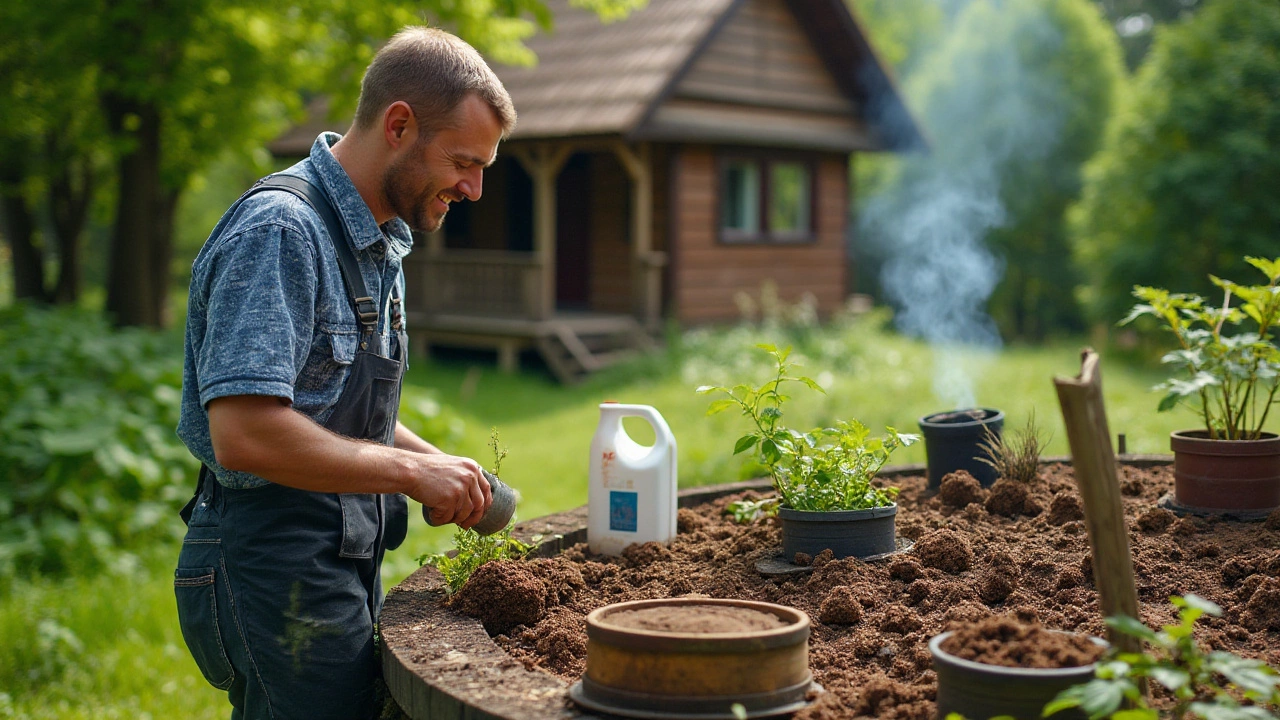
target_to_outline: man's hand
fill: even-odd
[[[431,525],[457,523],[459,527],[468,528],[478,523],[493,502],[493,492],[475,459],[442,454],[419,455],[418,460],[421,464],[421,481],[404,493],[431,509]]]

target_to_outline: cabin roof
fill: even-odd
[[[494,66],[512,97],[520,117],[512,139],[544,139],[589,135],[621,135],[630,139],[680,139],[678,128],[662,127],[659,116],[670,105],[672,93],[722,30],[751,0],[653,0],[622,22],[604,23],[593,13],[570,5],[568,0],[546,0],[557,22],[553,31],[530,38],[527,44],[540,60],[534,67]],[[859,25],[842,0],[783,0],[841,92],[852,103],[854,115],[868,128],[868,137],[841,149],[904,150],[924,145],[919,130],[902,102],[891,76],[876,56]],[[745,141],[767,141],[768,137],[740,137]],[[796,131],[813,132],[799,123]]]
[[[844,150],[908,150],[926,145],[891,76],[877,56],[843,0],[772,0],[786,6],[835,86],[830,98],[814,98],[790,108],[739,102],[716,108],[681,97],[688,74],[745,5],[771,0],[652,0],[622,21],[608,22],[566,0],[545,0],[555,22],[553,30],[537,34],[525,42],[539,60],[532,68],[492,64],[513,99],[519,119],[511,141],[618,135],[628,140],[713,141]],[[290,130],[270,145],[276,155],[305,154],[317,134],[337,124],[317,119]],[[820,110],[819,104],[846,106],[844,111]],[[324,118],[323,108],[315,105],[312,118]]]

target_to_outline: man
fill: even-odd
[[[307,159],[254,187],[223,216],[194,263],[189,300],[180,437],[204,466],[196,496],[184,513],[189,525],[174,580],[184,638],[208,682],[229,692],[233,718],[361,718],[374,711],[375,652],[372,632],[383,600],[378,569],[385,549],[398,545],[404,535],[403,493],[431,508],[432,523],[471,527],[491,504],[491,491],[476,461],[443,453],[396,421],[406,342],[401,317],[402,259],[411,246],[410,226],[422,232],[439,229],[451,202],[481,198],[482,173],[515,123],[514,108],[502,84],[473,48],[447,32],[407,27],[378,52],[364,76],[354,124],[345,136],[327,133],[317,139]]]

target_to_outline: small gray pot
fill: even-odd
[[[895,525],[897,504],[886,507],[843,511],[809,511],[795,510],[784,506],[779,508],[778,515],[782,526],[783,558],[790,562],[798,552],[814,556],[829,548],[833,551],[835,558],[857,557],[864,558],[893,552],[897,549],[895,541]]]

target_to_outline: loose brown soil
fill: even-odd
[[[955,657],[980,663],[1005,667],[1055,669],[1080,667],[1094,663],[1104,654],[1104,648],[1081,634],[1054,632],[1046,629],[1036,622],[1023,622],[1013,615],[1005,615],[985,619],[977,623],[957,630],[940,645],[943,651]]]
[[[740,633],[755,632],[783,627],[785,623],[775,615],[748,608],[712,605],[685,605],[683,606],[644,608],[610,613],[601,619],[601,624],[622,628],[661,632],[711,634]]]
[[[1080,505],[1069,466],[1048,464],[1023,498],[997,487],[973,496],[971,487],[957,487],[947,497],[966,504],[949,506],[941,497],[924,498],[925,477],[895,478],[899,488],[898,532],[916,542],[913,552],[869,565],[855,559],[833,560],[828,551],[811,558],[812,573],[768,578],[755,571],[755,560],[778,553],[779,533],[772,523],[738,526],[721,514],[730,497],[679,514],[680,535],[668,547],[652,544],[631,547],[619,558],[593,556],[581,544],[550,560],[493,563],[480,571],[453,601],[456,608],[477,615],[511,657],[531,668],[540,668],[571,684],[585,669],[585,614],[603,605],[623,601],[688,596],[749,599],[793,606],[811,615],[810,664],[816,680],[828,690],[796,717],[802,720],[857,717],[933,719],[936,681],[926,643],[936,633],[969,627],[1000,614],[1048,628],[1105,636],[1092,577],[1092,564]],[[1121,482],[1143,620],[1152,626],[1176,621],[1168,596],[1192,592],[1224,606],[1224,617],[1201,620],[1196,633],[1203,645],[1280,665],[1280,512],[1264,523],[1244,523],[1177,517],[1154,505],[1172,486],[1171,469],[1124,467]]]

